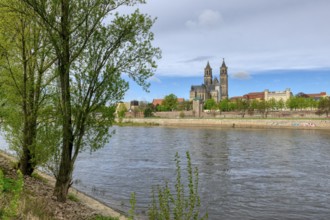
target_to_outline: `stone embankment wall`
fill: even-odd
[[[183,119],[145,118],[127,118],[122,121],[126,122],[155,124],[163,126],[193,126],[227,128],[282,128],[305,129],[326,129],[330,130],[330,119],[318,120],[290,119],[284,120],[286,119]]]
[[[319,118],[323,118],[326,116],[324,115],[320,116],[316,114],[316,111],[300,111],[296,110],[298,111],[272,111],[267,114],[268,119],[269,118]],[[201,113],[201,118],[242,118],[242,113],[238,112],[223,112],[209,111],[205,111]],[[190,118],[197,117],[195,116],[193,111],[175,111],[171,112],[156,112],[153,114],[157,117],[166,118],[180,118],[180,114],[183,114],[185,118],[186,117]],[[243,118],[264,118],[264,115],[259,114],[261,113],[256,113],[252,115],[245,113]],[[132,116],[128,115],[125,117],[131,117],[135,118]]]

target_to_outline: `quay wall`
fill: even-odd
[[[298,119],[300,120],[292,119],[189,119],[185,118],[181,119],[161,118],[124,118],[123,122],[143,124],[151,124],[163,126],[185,126],[189,127],[198,126],[202,127],[235,128],[281,128],[304,129],[319,129],[330,130],[330,119],[316,119],[318,120],[310,119]]]

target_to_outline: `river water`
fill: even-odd
[[[115,127],[116,133],[105,147],[91,154],[87,152],[82,153],[76,163],[74,174],[75,187],[119,210],[125,211],[129,210],[129,200],[131,192],[136,192],[138,212],[143,214],[147,208],[150,201],[152,186],[163,185],[164,181],[175,182],[175,164],[174,159],[175,151],[179,153],[183,162],[182,167],[185,168],[185,152],[190,151],[193,165],[198,167],[200,180],[200,193],[203,210],[207,210],[210,219],[330,219],[330,132],[314,130],[292,130],[230,129],[194,128],[146,127]]]

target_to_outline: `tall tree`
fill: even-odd
[[[318,109],[321,114],[326,114],[326,117],[328,117],[330,110],[330,101],[329,97],[325,97],[327,98],[322,98],[319,102]]]
[[[163,101],[162,104],[166,110],[171,111],[172,111],[176,109],[178,104],[178,100],[177,96],[173,94],[168,94],[170,95],[165,96]]]
[[[40,143],[44,143],[45,139],[44,132],[38,133],[39,130],[44,130],[48,123],[43,123],[42,117],[49,122],[46,115],[39,113],[45,111],[46,105],[45,103],[50,94],[51,89],[44,89],[49,85],[52,80],[53,76],[51,68],[55,60],[51,52],[51,48],[43,30],[39,28],[37,22],[29,16],[28,11],[24,14],[18,13],[23,7],[19,1],[0,0],[1,19],[0,26],[1,30],[0,39],[1,56],[2,61],[0,65],[1,85],[0,90],[2,90],[1,103],[2,101],[1,115],[3,118],[3,126],[6,132],[6,136],[11,146],[17,153],[19,157],[19,167],[24,175],[31,175],[36,166],[45,162],[51,153],[50,146],[45,147]]]
[[[149,86],[145,79],[151,77],[156,66],[154,59],[160,57],[159,49],[151,47],[153,36],[150,29],[154,21],[149,17],[136,12],[131,15],[121,16],[112,13],[119,7],[124,5],[132,6],[138,3],[144,3],[144,0],[59,0],[20,0],[28,5],[33,10],[48,34],[49,39],[52,43],[58,60],[57,65],[57,71],[59,75],[60,101],[60,106],[62,126],[62,137],[61,158],[54,191],[58,201],[66,201],[67,193],[71,183],[74,163],[79,153],[87,143],[94,149],[102,147],[108,138],[107,127],[111,124],[113,117],[113,112],[103,112],[97,114],[107,102],[116,101],[122,98],[128,84],[120,78],[121,73],[126,73],[145,89]],[[104,19],[112,24],[108,26],[102,25]]]

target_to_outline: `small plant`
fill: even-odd
[[[193,170],[191,162],[191,157],[188,151],[186,154],[187,159],[188,191],[188,196],[186,193],[182,179],[180,162],[181,162],[177,152],[175,156],[176,166],[176,173],[175,194],[171,193],[170,188],[167,181],[164,187],[158,186],[156,191],[154,187],[152,190],[152,202],[150,206],[148,211],[148,215],[150,220],[168,220],[172,219],[177,220],[186,219],[184,220],[197,219],[207,219],[208,217],[207,213],[202,217],[200,217],[200,207],[201,209],[200,198],[198,192],[198,184],[199,180],[197,167]]]
[[[71,193],[68,194],[68,199],[75,202],[79,202],[79,200],[77,196]]]
[[[185,116],[185,114],[182,110],[179,115],[180,118],[184,118]]]
[[[130,220],[134,220],[135,213],[136,201],[136,196],[134,192],[132,193],[131,194],[130,203],[131,207],[129,211],[129,215],[128,219]]]

